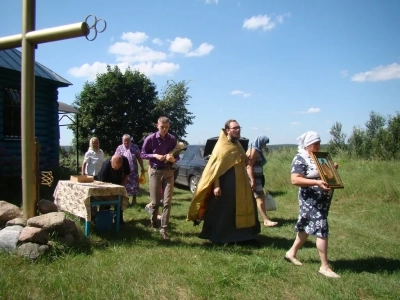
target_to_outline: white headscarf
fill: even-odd
[[[304,148],[316,142],[321,141],[320,137],[317,132],[313,131],[307,131],[299,137],[298,136],[297,140],[299,143],[298,149],[300,150],[304,150]]]
[[[320,141],[320,138],[317,132],[311,131],[307,131],[299,137],[298,136],[297,140],[299,143],[298,150],[298,154],[304,158],[306,163],[308,167],[308,173],[306,174],[306,178],[314,178],[319,177],[318,169],[317,168],[311,158],[308,152],[308,151],[304,148],[316,142]]]

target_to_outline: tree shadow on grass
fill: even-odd
[[[365,258],[350,260],[352,259],[346,260],[336,260],[331,262],[335,269],[336,270],[345,270],[356,273],[368,272],[369,273],[376,273],[387,272],[391,274],[400,270],[400,260],[391,258],[379,257],[368,257],[370,258]]]

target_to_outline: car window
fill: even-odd
[[[185,155],[184,159],[187,160],[193,160],[196,154],[198,148],[196,147],[187,147],[185,154]]]

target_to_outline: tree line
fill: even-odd
[[[78,150],[85,153],[88,148],[88,143],[91,137],[95,136],[99,138],[101,148],[107,153],[113,153],[121,142],[122,134],[129,134],[135,144],[141,144],[147,135],[156,131],[155,125],[159,116],[167,116],[170,120],[170,132],[176,136],[178,140],[185,143],[186,130],[187,126],[193,124],[194,115],[187,108],[190,97],[188,93],[188,81],[167,81],[166,86],[158,93],[155,84],[145,75],[136,70],[127,69],[123,74],[117,66],[113,67],[107,66],[107,72],[98,74],[93,82],[85,82],[83,89],[75,98],[73,105],[79,112],[74,117],[76,126],[70,124],[69,128],[74,132],[73,146],[78,143]]]
[[[342,132],[342,125],[340,122],[336,122],[330,129],[331,138],[328,147],[328,151],[334,154],[341,152],[356,158],[385,160],[398,159],[400,158],[400,115],[398,111],[394,116],[388,115],[390,116],[385,117],[373,111],[369,114],[369,119],[365,124],[365,128],[354,126],[349,138]]]

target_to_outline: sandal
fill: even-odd
[[[284,257],[285,260],[297,266],[302,266],[302,263],[294,257],[289,257],[288,258],[287,253]]]
[[[264,221],[264,226],[267,227],[274,227],[279,224],[277,223],[279,222],[270,221],[270,220],[268,221]]]
[[[333,271],[329,269],[327,270],[323,270],[325,269],[320,268],[319,272],[318,272],[319,274],[329,278],[339,278],[342,277]]]

